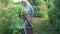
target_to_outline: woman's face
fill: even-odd
[[[27,3],[24,1],[21,3],[24,5]]]

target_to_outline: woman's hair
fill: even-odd
[[[26,2],[28,2],[26,0],[22,0],[21,3]]]

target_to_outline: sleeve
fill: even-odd
[[[27,7],[27,11],[29,11],[30,10],[28,5]]]

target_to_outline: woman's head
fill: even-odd
[[[22,0],[22,4],[25,5],[26,5],[26,0]]]

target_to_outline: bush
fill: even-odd
[[[56,9],[53,9],[49,10],[49,11],[48,15],[49,13],[49,18],[50,22],[54,27],[56,30],[57,31],[59,32],[60,30],[60,10]]]
[[[59,3],[60,0],[55,0],[51,3],[53,4],[50,4],[50,6],[48,14],[50,23],[52,24],[55,29],[56,32],[57,30],[57,34],[60,34],[60,10],[58,9],[60,9],[59,5],[60,1]],[[51,7],[51,5],[52,5],[52,6]]]
[[[18,7],[13,7],[5,9],[0,11],[0,17],[1,15],[0,20],[0,27],[1,25],[0,29],[1,27],[0,31],[2,31],[0,33],[9,34],[15,34],[15,33],[19,31],[17,30],[20,30],[22,22],[22,21],[23,20],[18,17],[20,13],[21,8],[20,10],[20,8],[22,7],[16,6]]]
[[[39,6],[33,6],[34,10],[34,17],[45,17],[47,15],[47,11],[46,11]]]

